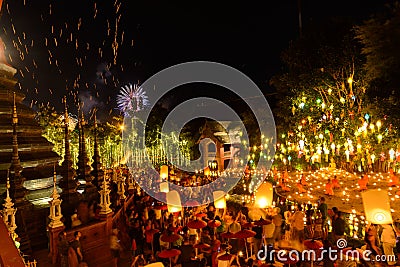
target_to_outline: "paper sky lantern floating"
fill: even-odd
[[[168,166],[166,165],[162,165],[160,168],[160,178],[164,180],[166,180],[168,177]]]
[[[161,182],[160,185],[160,192],[168,193],[169,191],[169,186],[168,182]]]
[[[168,206],[168,212],[172,213],[179,212],[182,210],[181,201],[179,193],[177,191],[173,190],[168,192],[166,198]]]
[[[271,183],[265,182],[266,183],[262,183],[260,187],[257,190],[255,197],[255,206],[259,208],[265,208],[272,205],[273,197],[273,187]]]
[[[226,204],[225,193],[224,191],[215,191],[213,192],[214,204],[215,208],[220,209],[224,209],[226,208]]]
[[[385,190],[379,190],[369,190],[362,193],[362,197],[363,201],[364,209],[367,221],[376,224],[390,224],[393,222],[391,214],[390,202],[389,201],[388,192]]]

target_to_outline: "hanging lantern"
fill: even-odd
[[[168,206],[168,212],[172,213],[179,212],[182,210],[181,201],[179,193],[177,191],[173,190],[174,191],[169,191],[166,196],[166,198]]]
[[[168,178],[168,166],[166,165],[162,165],[160,169],[160,178],[164,180]]]
[[[214,204],[215,208],[220,209],[224,209],[226,208],[226,204],[225,193],[224,191],[215,191],[213,192]]]
[[[300,140],[299,143],[300,150],[303,150],[304,148],[304,140]]]
[[[160,192],[168,193],[169,191],[169,183],[167,182],[163,182],[161,183],[160,184]]]
[[[369,190],[362,193],[363,203],[367,221],[368,221],[374,224],[391,224],[392,222],[391,210],[389,201],[388,192],[384,190],[380,190],[374,189],[376,190]]]
[[[255,195],[255,206],[261,208],[265,208],[272,205],[273,195],[273,187],[271,183],[266,182],[266,183],[261,184],[261,185],[257,190],[256,194]]]

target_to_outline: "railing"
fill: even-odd
[[[118,222],[121,217],[125,214],[126,208],[130,205],[134,198],[134,194],[130,195],[128,195],[120,209],[114,214],[113,219],[113,223]]]
[[[34,260],[32,262],[28,260],[26,263],[24,260],[25,266],[26,267],[37,267],[37,262],[38,261]]]

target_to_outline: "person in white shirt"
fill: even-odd
[[[298,205],[297,210],[290,218],[290,223],[292,230],[293,228],[292,235],[293,233],[292,239],[300,242],[301,244],[304,240],[304,224],[305,214],[302,210],[302,206]]]
[[[397,230],[390,224],[385,224],[387,225],[382,225],[381,241],[382,243],[383,251],[386,256],[387,260],[387,264],[390,266],[394,266],[396,263],[396,261],[390,261],[394,259],[394,255],[396,255],[395,250],[396,246],[396,242]]]

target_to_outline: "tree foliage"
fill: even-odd
[[[302,38],[292,43],[288,49],[283,52],[282,58],[286,68],[285,72],[275,76],[270,83],[277,88],[279,105],[274,114],[277,118],[278,138],[277,157],[286,164],[290,162],[314,162],[321,163],[333,160],[348,162],[352,160],[359,162],[367,162],[367,158],[373,153],[381,153],[376,144],[382,145],[395,131],[388,121],[383,120],[382,113],[378,108],[372,106],[367,94],[368,81],[364,67],[364,58],[361,52],[361,46],[355,39],[352,22],[336,20],[331,22],[327,25],[320,25]],[[380,126],[376,127],[378,121]]]

